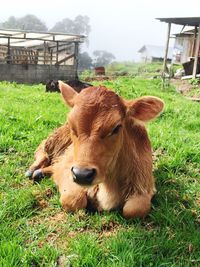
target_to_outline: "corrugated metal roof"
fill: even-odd
[[[164,54],[165,48],[163,46],[149,45],[145,45],[137,52],[141,53],[145,51],[146,49],[148,53],[151,57],[158,58],[164,58]],[[173,52],[173,48],[169,48],[168,53],[168,59],[171,59],[172,57]]]
[[[199,26],[200,24],[200,17],[174,17],[172,18],[156,18],[156,19],[161,21],[162,22],[172,23],[175,24],[189,26]]]
[[[10,38],[10,45],[13,46],[18,46],[27,47],[41,44],[45,41],[51,41],[57,42],[55,41],[64,42],[83,42],[83,41],[86,36],[82,35],[73,34],[69,34],[57,32],[42,32],[32,31],[16,30],[4,29],[0,29],[0,44],[5,45],[7,45],[9,36]]]

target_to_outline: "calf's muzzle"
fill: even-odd
[[[96,169],[92,168],[92,169],[85,168],[81,168],[74,166],[71,169],[72,175],[74,182],[75,182],[82,185],[88,185],[92,184],[93,181],[96,175]]]

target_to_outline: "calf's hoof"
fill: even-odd
[[[44,178],[44,174],[41,169],[37,169],[39,170],[35,170],[33,173],[32,178],[34,181],[35,182],[39,182],[43,179],[41,178]]]
[[[26,170],[25,177],[26,177],[30,179],[32,179],[33,171],[32,170],[28,170],[27,172]]]

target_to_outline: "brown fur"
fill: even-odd
[[[40,145],[36,157],[37,165],[43,170],[49,165],[53,174],[53,178],[59,189],[61,196],[61,202],[64,208],[68,211],[74,211],[81,208],[85,208],[89,204],[99,210],[110,210],[118,208],[122,209],[123,215],[128,218],[133,217],[143,217],[147,215],[150,209],[151,204],[151,199],[155,192],[154,178],[152,174],[152,164],[151,145],[143,122],[152,119],[162,111],[163,107],[163,103],[160,99],[153,97],[144,97],[136,100],[128,101],[124,100],[112,91],[102,87],[89,87],[78,94],[69,86],[59,81],[60,89],[64,99],[67,104],[73,107],[68,117],[68,123],[58,129],[45,141]],[[96,168],[97,174],[92,185],[87,187],[81,186],[73,182],[71,171],[72,166],[77,166],[81,168]],[[117,125],[121,125],[119,132],[113,134],[113,130]],[[45,164],[37,164],[42,159]]]
[[[34,171],[40,169],[41,169],[45,176],[46,175],[52,175],[52,165],[57,158],[63,154],[67,147],[71,144],[70,131],[67,123],[62,126],[58,128],[51,134],[50,134],[48,138],[41,143],[38,147],[35,152],[35,160],[33,164],[29,167],[29,172],[30,170],[33,174],[33,179],[34,177]],[[48,169],[45,168],[48,167]]]

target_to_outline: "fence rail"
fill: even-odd
[[[23,64],[28,64],[33,65],[31,64],[48,65],[73,65],[74,63],[74,54],[68,54],[64,51],[58,55],[54,52],[50,50],[45,51],[40,51],[35,49],[25,48],[15,48],[11,47],[9,51],[7,46],[0,46],[0,63],[3,64],[7,64],[5,63],[12,64],[20,64],[25,65]]]

